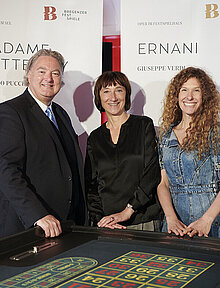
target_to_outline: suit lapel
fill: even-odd
[[[42,127],[47,130],[53,141],[54,141],[62,156],[62,159],[66,159],[66,161],[67,161],[65,152],[58,136],[54,128],[53,128],[46,115],[39,106],[27,90],[24,93],[27,100],[29,104],[29,108],[31,112],[36,119]],[[53,109],[56,109],[56,112],[66,127],[70,134],[74,144],[75,148],[79,171],[82,187],[84,187],[84,176],[82,171],[84,170],[83,165],[82,153],[77,142],[77,140],[74,134],[75,133],[72,127],[65,116],[63,114],[59,107],[56,103],[53,103]]]
[[[81,151],[77,141],[77,135],[75,136],[74,134],[75,132],[70,124],[66,118],[61,111],[60,112],[59,106],[56,105],[56,103],[53,103],[53,109],[56,109],[56,112],[66,127],[73,141],[76,153],[77,160],[78,164],[79,172],[82,185],[84,185],[84,178],[83,173],[80,172],[84,170],[83,164],[83,160]]]
[[[30,111],[33,115],[37,122],[39,122],[39,125],[43,125],[41,126],[45,128],[50,135],[52,139],[55,143],[61,153],[66,157],[61,143],[58,136],[56,132],[49,121],[48,122],[48,118],[46,115],[42,110],[37,103],[29,93],[26,89],[26,95],[25,95],[30,105]]]

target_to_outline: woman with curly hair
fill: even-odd
[[[207,236],[220,237],[220,201],[219,184],[220,164],[219,131],[219,93],[211,78],[201,69],[192,67],[188,67],[177,74],[171,81],[168,87],[164,103],[164,107],[160,129],[159,148],[159,154],[161,170],[161,182],[158,186],[158,197],[165,213],[165,217],[162,231],[182,236],[187,234],[191,237],[195,235],[209,237]]]

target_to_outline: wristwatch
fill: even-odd
[[[132,205],[128,203],[126,207],[128,208],[132,208],[133,210],[133,206]]]

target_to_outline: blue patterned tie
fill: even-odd
[[[45,112],[49,119],[51,120],[58,130],[59,130],[56,120],[54,116],[50,107],[47,107],[46,111]]]

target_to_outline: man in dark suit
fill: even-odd
[[[84,187],[83,164],[77,136],[71,124],[70,118],[62,107],[51,101],[61,88],[64,65],[63,55],[55,51],[43,49],[32,56],[27,65],[26,74],[27,88],[22,95],[0,104],[0,238],[9,235],[28,229],[34,225],[39,225],[44,231],[46,237],[54,237],[62,233],[60,221],[66,219],[72,219],[78,225],[84,225],[86,218]]]

